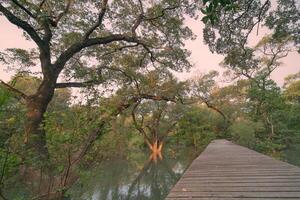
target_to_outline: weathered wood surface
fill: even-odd
[[[202,200],[263,200],[296,199],[300,200],[300,168],[277,160],[244,147],[232,143],[226,140],[214,140],[197,159],[196,158],[178,182],[171,191],[166,199],[171,200],[197,199]]]

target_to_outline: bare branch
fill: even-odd
[[[42,0],[40,4],[39,5],[40,10],[46,2],[48,0]]]
[[[144,14],[144,10],[142,1],[140,0],[139,1],[140,9],[142,14]]]
[[[68,0],[67,4],[65,8],[55,19],[55,21],[51,21],[51,25],[54,27],[58,27],[57,26],[62,17],[69,12],[69,8],[70,10],[72,0]]]
[[[219,109],[211,103],[210,102],[208,99],[200,95],[196,95],[207,107],[215,111],[221,115],[226,123],[229,122],[230,122],[226,115]]]
[[[141,44],[134,44],[132,45],[125,45],[118,48],[115,48],[114,50],[107,52],[102,55],[102,57],[110,55],[119,51],[122,51],[123,49],[135,47],[139,46]]]
[[[144,94],[140,94],[139,97],[143,99],[149,99],[157,101],[165,101],[172,102],[176,103],[177,101],[176,102],[176,97],[171,97],[156,95]]]
[[[162,17],[166,14],[167,11],[171,11],[176,9],[180,7],[177,5],[175,6],[167,7],[163,9],[162,8],[161,14],[154,17],[148,17],[150,18],[145,17],[145,20],[154,20],[158,19]]]
[[[1,80],[0,81],[0,82],[4,87],[18,96],[24,99],[27,99],[28,96],[19,90],[8,84]]]
[[[31,17],[35,19],[36,19],[36,16],[26,8],[20,3],[16,0],[10,0],[21,9],[27,14]]]
[[[88,39],[91,34],[101,25],[105,14],[106,13],[108,0],[103,0],[102,4],[101,9],[98,15],[98,18],[95,24],[91,27],[90,28],[85,34],[84,36],[84,40]]]
[[[43,42],[42,40],[36,31],[33,27],[23,20],[19,18],[16,16],[6,8],[0,3],[0,12],[4,14],[7,19],[13,24],[21,28],[27,33],[29,34],[29,35],[40,48],[40,49],[44,49]]]
[[[134,36],[136,36],[136,30],[143,20],[144,16],[143,14],[140,14],[137,18],[131,29],[131,31]]]
[[[86,87],[100,84],[104,82],[105,81],[93,80],[89,80],[91,81],[81,82],[74,82],[58,83],[56,84],[55,88],[62,88],[75,87],[79,88],[82,87]]]
[[[248,3],[247,1],[248,5],[245,11],[246,12],[244,12],[236,18],[232,20],[234,21],[230,22],[233,23],[240,20],[242,17],[248,13],[251,7],[251,5],[254,1],[255,0],[250,0]]]
[[[144,137],[147,141],[150,141],[150,139],[147,135],[146,131],[142,128],[143,126],[143,119],[140,124],[137,121],[135,113],[137,108],[140,103],[140,101],[138,101],[133,107],[131,114],[133,121],[133,123],[135,127]]]
[[[263,12],[266,7],[270,4],[270,0],[267,0],[263,5],[260,10],[258,17],[258,19],[251,27],[247,33],[245,39],[243,43],[242,41],[242,47],[244,50],[244,45],[245,45],[250,34],[256,25],[258,25],[258,27],[261,21]],[[258,29],[256,30],[258,31]],[[258,32],[256,33],[258,34]]]

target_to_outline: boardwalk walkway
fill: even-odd
[[[202,200],[264,200],[295,199],[300,200],[300,168],[274,159],[244,147],[232,143],[226,140],[216,140],[209,144],[203,153],[194,161],[171,191],[166,199],[169,200],[197,199]]]

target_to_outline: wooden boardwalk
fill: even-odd
[[[296,199],[300,200],[300,168],[277,160],[244,147],[232,143],[226,140],[214,140],[197,159],[196,158],[178,182],[171,191],[166,199],[171,200],[195,199],[204,200],[263,200]]]

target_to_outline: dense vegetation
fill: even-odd
[[[8,83],[1,81],[0,94],[0,156],[1,160],[0,173],[0,196],[4,199],[20,197],[26,199],[61,199],[64,195],[82,176],[85,172],[105,159],[115,157],[127,157],[133,149],[149,148],[152,161],[163,158],[162,152],[166,144],[173,146],[191,146],[201,149],[214,138],[226,138],[269,155],[283,159],[285,151],[300,141],[300,72],[286,77],[284,87],[279,87],[270,77],[271,73],[280,66],[280,60],[293,51],[299,51],[299,4],[294,0],[278,0],[278,5],[271,10],[271,1],[249,0],[205,0],[201,1],[175,0],[148,1],[132,0],[95,1],[16,0],[0,0],[0,14],[10,22],[24,31],[24,37],[36,44],[35,49],[8,49],[0,54],[0,61],[15,74]],[[204,39],[211,51],[225,56],[222,66],[227,70],[224,75],[232,82],[225,86],[218,83],[219,72],[213,71],[186,81],[178,81],[173,72],[181,72],[192,67],[189,61],[189,53],[184,46],[184,42],[195,37],[190,28],[185,25],[184,20],[189,17],[197,19],[200,12],[204,15],[202,20],[205,24]],[[260,24],[267,26],[272,32],[257,43],[256,47],[250,47],[247,42],[249,34],[255,29],[259,31]]]

